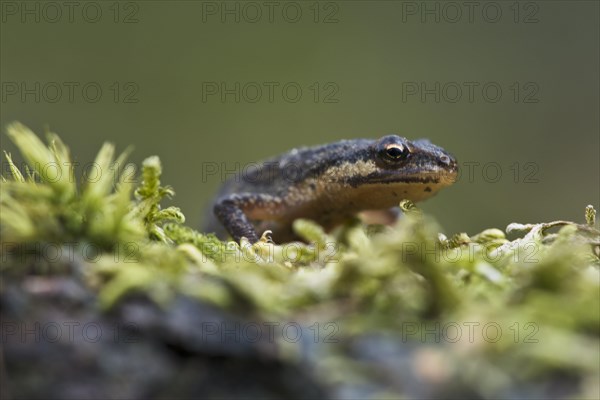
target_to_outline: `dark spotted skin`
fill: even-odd
[[[296,239],[291,227],[296,218],[310,218],[329,230],[360,212],[377,210],[386,213],[403,199],[419,201],[431,196],[440,189],[453,183],[457,174],[457,162],[448,152],[426,140],[411,141],[396,135],[388,135],[378,140],[368,139],[347,140],[320,146],[299,148],[248,167],[241,173],[224,183],[213,204],[213,215],[209,218],[206,231],[213,231],[223,238],[229,233],[237,243],[244,236],[252,243],[257,242],[264,230],[273,230],[273,240],[279,243]]]

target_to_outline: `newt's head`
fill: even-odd
[[[424,183],[431,182],[446,186],[452,184],[456,179],[458,171],[458,166],[455,158],[439,146],[434,145],[426,139],[411,141],[396,135],[388,135],[375,142],[371,147],[371,154],[377,168],[367,176],[370,182],[392,183],[397,182],[412,183]]]
[[[349,200],[359,208],[382,208],[396,205],[403,199],[414,201],[420,201],[430,197],[441,189],[454,183],[457,177],[458,167],[456,159],[442,148],[433,144],[425,139],[412,141],[396,135],[388,135],[378,140],[361,142],[365,146],[358,146],[356,155],[348,158],[353,160],[342,163],[327,171],[330,180],[344,183],[349,186],[341,195]]]

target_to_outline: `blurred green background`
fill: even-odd
[[[207,176],[206,163],[228,169],[277,154],[296,146],[320,144],[346,138],[375,137],[394,132],[412,138],[426,137],[453,153],[464,167],[460,181],[421,206],[436,217],[447,232],[465,231],[471,234],[491,226],[503,228],[512,221],[533,222],[561,219],[583,220],[584,206],[600,204],[599,113],[599,3],[595,1],[491,2],[412,2],[390,1],[203,2],[185,1],[89,2],[2,2],[1,67],[2,94],[0,120],[2,127],[17,119],[41,134],[46,125],[63,137],[80,163],[90,162],[104,140],[114,142],[121,151],[131,144],[136,148],[130,159],[139,164],[144,157],[157,153],[164,164],[163,182],[176,188],[175,204],[181,206],[191,226],[199,227],[207,204],[222,180],[219,174]],[[15,153],[14,147],[2,133],[2,149]]]

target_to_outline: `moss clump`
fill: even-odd
[[[133,183],[125,178],[132,175],[133,165],[122,167],[126,154],[114,159],[114,146],[106,144],[102,147],[93,164],[98,174],[88,178],[81,187],[77,187],[74,168],[68,149],[56,134],[48,133],[49,146],[45,146],[36,135],[23,125],[16,123],[8,126],[8,135],[19,148],[28,164],[25,178],[13,163],[10,156],[5,154],[13,176],[10,180],[2,178],[2,217],[1,232],[5,241],[19,243],[42,242],[65,243],[84,240],[95,243],[103,249],[109,251],[119,242],[138,241],[144,236],[144,228],[130,213]]]
[[[388,365],[392,377],[396,370],[384,349],[413,349],[406,355],[410,373],[417,374],[423,385],[440,385],[447,388],[458,382],[483,398],[524,394],[544,395],[545,385],[540,390],[531,387],[565,374],[577,377],[573,395],[593,397],[598,389],[600,334],[599,258],[600,234],[596,227],[594,207],[587,206],[584,224],[565,221],[535,224],[510,224],[505,233],[519,233],[521,237],[510,241],[503,230],[492,228],[471,236],[461,232],[446,239],[435,222],[407,201],[401,204],[406,215],[394,226],[371,229],[356,222],[328,234],[311,221],[297,220],[293,227],[308,243],[273,244],[267,237],[255,244],[224,242],[185,226],[183,215],[177,207],[161,208],[161,199],[175,194],[171,188],[160,186],[161,165],[157,156],[145,159],[138,188],[126,178],[135,168],[130,165],[118,172],[127,155],[115,158],[113,145],[104,144],[95,161],[105,173],[101,179],[76,185],[72,169],[57,166],[61,178],[49,174],[48,164],[69,165],[69,149],[52,133],[46,146],[25,126],[15,123],[8,128],[9,136],[22,152],[29,166],[22,174],[6,154],[12,177],[2,180],[0,229],[2,234],[3,270],[16,276],[29,273],[17,249],[41,243],[73,244],[80,255],[86,283],[97,293],[98,304],[108,311],[129,293],[144,292],[165,308],[176,295],[184,294],[229,310],[244,310],[265,320],[304,321],[306,326],[319,322],[335,327],[335,342],[327,341],[332,331],[321,330],[315,335],[321,345],[314,366],[327,384],[347,389],[358,381],[379,387],[368,395],[377,397],[394,386],[373,371],[373,365]],[[370,359],[351,346],[380,334]],[[91,243],[101,249],[92,262],[84,257],[83,249]],[[300,344],[280,343],[292,356],[301,350]],[[396,387],[391,396],[411,394]]]

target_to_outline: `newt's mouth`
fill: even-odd
[[[352,177],[346,182],[353,187],[372,184],[430,184],[448,186],[454,183],[457,178],[457,171],[449,171],[423,172],[412,174],[399,173],[389,171],[391,172],[378,173],[370,174],[367,176]]]

